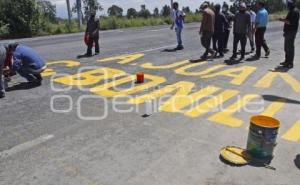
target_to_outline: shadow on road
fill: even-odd
[[[230,65],[236,65],[242,63],[243,63],[241,59],[228,59],[224,61],[225,64]]]
[[[20,83],[11,87],[7,88],[6,90],[7,92],[21,90],[26,90],[35,88],[41,86],[41,84],[37,83],[21,82],[23,83]]]
[[[300,154],[298,154],[295,159],[294,162],[296,167],[300,170]]]
[[[165,49],[160,52],[175,52],[180,51],[178,49],[174,48],[172,49]]]
[[[262,95],[262,98],[267,101],[276,102],[281,102],[293,104],[300,104],[300,101],[291,99],[278,96],[272,95]]]

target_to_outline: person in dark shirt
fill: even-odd
[[[96,12],[92,12],[90,16],[89,20],[87,24],[86,33],[85,33],[88,37],[88,41],[87,45],[88,45],[86,56],[92,56],[92,49],[95,42],[95,54],[98,55],[100,51],[99,46],[99,32],[100,28],[99,19],[97,19],[95,18],[96,14]]]
[[[249,31],[251,23],[251,17],[249,13],[247,12],[246,11],[246,5],[245,3],[241,3],[239,8],[239,12],[235,15],[234,22],[234,27],[233,34],[234,32],[233,50],[233,54],[231,58],[233,60],[237,58],[237,50],[238,44],[240,41],[241,45],[241,56],[240,60],[243,60],[245,56],[245,49],[247,41],[247,34]]]
[[[294,57],[295,53],[295,49],[294,45],[296,36],[297,34],[299,23],[299,10],[295,5],[295,0],[288,0],[287,3],[289,11],[285,19],[280,19],[280,21],[284,22],[284,43],[285,57],[285,61],[280,64],[284,66],[284,67],[291,68],[293,68]]]
[[[221,11],[221,7],[220,4],[216,4],[214,7],[215,11],[215,21],[214,28],[213,43],[213,49],[218,53],[220,57],[222,57],[224,56],[223,52],[224,48],[225,30],[229,27],[228,25],[228,21],[225,16]]]
[[[229,51],[228,47],[227,47],[230,34],[232,27],[232,23],[234,18],[234,14],[232,14],[229,10],[229,6],[225,1],[222,7],[222,12],[225,16],[228,22],[226,29],[225,27],[224,42],[224,50],[223,50],[225,53]]]

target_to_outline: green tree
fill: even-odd
[[[266,5],[266,9],[267,9],[269,13],[272,13],[284,10],[286,6],[285,5],[284,1],[282,0],[265,0]],[[236,12],[238,9],[239,4],[243,2],[248,3],[249,3],[253,6],[253,10],[254,9],[257,7],[255,6],[257,1],[255,0],[234,0],[233,3],[233,5],[231,9]]]
[[[156,17],[160,16],[159,15],[159,9],[156,7],[153,12],[153,16]]]
[[[21,37],[29,37],[36,33],[41,29],[42,29],[41,25],[41,20],[42,18],[39,9],[35,0],[3,0],[1,1],[0,12],[0,19],[2,23],[2,24],[7,25],[9,32],[10,36]]]
[[[141,5],[141,9],[138,14],[139,17],[148,18],[152,15],[151,14],[149,10],[147,8],[146,10],[146,5]]]
[[[127,16],[126,14],[127,18],[136,18],[138,14],[138,12],[133,8],[129,8],[127,11]]]
[[[107,12],[109,16],[113,16],[122,17],[123,13],[123,9],[121,7],[114,5],[113,5],[109,8],[108,8]]]
[[[186,13],[191,13],[191,11],[189,7],[187,6],[188,7],[183,7],[182,11]]]
[[[99,2],[97,1],[99,0],[81,0],[83,4],[82,3],[83,15],[84,16],[83,19],[87,21],[88,20],[90,15],[92,11],[96,11],[96,13],[103,10],[103,8]],[[75,2],[72,8],[72,12],[77,13],[77,3]]]
[[[170,16],[171,12],[171,10],[170,6],[167,5],[163,6],[163,7],[161,11],[161,15],[165,17],[166,17]]]
[[[50,1],[44,0],[40,0],[36,3],[39,5],[40,9],[42,15],[51,22],[57,22],[56,17],[56,6],[51,3]]]

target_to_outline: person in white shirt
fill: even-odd
[[[247,10],[251,17],[251,26],[249,31],[247,35],[250,42],[251,49],[251,53],[253,53],[255,50],[254,38],[255,28],[256,13],[252,10],[252,7],[250,3],[248,3],[247,6]]]
[[[173,10],[172,14],[173,22],[171,28],[172,31],[175,27],[175,30],[177,38],[177,48],[176,46],[175,50],[180,50],[184,49],[182,41],[182,33],[184,25],[184,21],[185,13],[183,11],[179,10],[179,4],[176,2],[174,2],[173,5]]]

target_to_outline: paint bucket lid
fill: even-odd
[[[258,116],[253,116],[251,119],[251,124],[252,124],[265,128],[279,128],[280,126],[280,121],[274,118],[266,116],[260,115],[256,115]]]
[[[222,158],[226,161],[236,165],[245,165],[250,163],[252,159],[250,155],[248,154],[246,150],[235,146],[227,146],[223,148],[222,147],[220,154]]]

